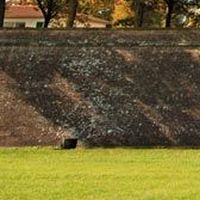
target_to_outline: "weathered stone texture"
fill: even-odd
[[[200,146],[200,32],[196,30],[140,31],[126,30],[92,30],[44,31],[2,30],[0,34],[0,85],[0,145],[12,146],[25,145],[46,145],[55,144],[62,135],[73,135],[78,136],[83,144],[93,146],[116,146],[121,145],[125,146],[160,145],[189,145]]]

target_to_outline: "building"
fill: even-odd
[[[107,20],[101,19],[103,18],[96,17],[89,15],[87,15],[82,13],[78,13],[77,12],[76,17],[74,24],[74,27],[77,28],[106,28],[111,26],[111,22]],[[49,27],[54,28],[62,28],[66,27],[66,20],[67,16],[62,16],[62,14],[59,18],[52,20],[52,21]]]
[[[91,15],[82,14],[78,13],[76,17],[75,23],[75,27],[79,27],[94,28],[105,28],[111,26],[111,22],[100,18],[99,17],[89,16]]]
[[[13,28],[38,28],[43,27],[44,21],[43,15],[38,7],[33,5],[8,5],[6,8],[5,14],[4,27]]]

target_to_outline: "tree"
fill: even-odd
[[[69,0],[68,3],[68,11],[67,26],[68,28],[72,28],[73,27],[76,16],[78,5],[79,1],[78,3],[78,0]]]
[[[126,0],[126,2],[130,3],[132,11],[133,17],[133,22],[135,23],[130,24],[135,26],[133,27],[147,27],[151,26],[156,27],[169,27],[173,26],[175,27],[180,26],[185,27],[187,24],[188,19],[195,21],[195,23],[199,21],[200,24],[200,22],[199,18],[200,18],[198,13],[200,13],[200,12],[196,10],[200,7],[200,0]],[[123,7],[118,13],[126,13],[125,15],[129,12]],[[116,2],[121,2],[124,0],[116,0]],[[127,21],[128,19],[129,18],[124,19]],[[196,27],[198,26],[197,24]]]
[[[51,19],[55,18],[58,14],[61,8],[62,4],[62,2],[58,0],[36,0],[37,3],[44,17],[45,22],[44,23],[44,28],[47,28],[51,20]]]
[[[189,9],[188,16],[189,19],[187,25],[189,27],[194,27],[199,28],[200,26],[200,0],[193,0],[193,1],[191,0],[191,4],[192,4],[191,8]]]
[[[130,2],[125,0],[116,0],[114,4],[114,7],[112,15],[113,24],[116,26],[126,27],[127,26],[131,26],[133,21],[133,17],[134,15],[132,11]]]
[[[2,28],[4,23],[5,7],[5,3],[6,5],[5,0],[0,0],[0,28]]]
[[[171,27],[171,23],[173,11],[175,3],[176,3],[175,0],[164,0],[167,6],[166,22],[165,27],[168,28],[166,27]]]
[[[134,27],[138,28],[139,27],[148,26],[148,27],[153,25],[154,26],[155,19],[153,18],[157,18],[156,13],[158,8],[160,4],[159,0],[128,0],[126,1],[130,2],[132,10],[134,16],[133,21],[134,19]]]
[[[166,22],[165,25],[167,27],[171,27],[172,21],[173,16],[184,15],[186,17],[187,17],[190,9],[195,6],[198,5],[199,0],[164,0],[167,6]]]
[[[135,10],[134,25],[136,27],[142,27],[144,19],[144,10],[146,6],[146,2],[143,0],[137,0],[133,1],[133,6],[135,9],[133,10]]]
[[[79,6],[78,8],[79,12],[89,15],[96,16],[96,17],[100,17],[106,20],[111,20],[112,18],[112,16],[111,15],[114,8],[114,0],[83,0],[79,0]]]

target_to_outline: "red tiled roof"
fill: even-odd
[[[5,18],[43,18],[42,12],[40,10],[37,6],[29,5],[10,5],[8,6],[7,7],[5,13]]]

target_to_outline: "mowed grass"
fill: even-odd
[[[200,200],[200,150],[152,149],[79,149],[67,151],[61,150],[55,150],[52,148],[17,148],[19,149],[8,148],[10,149],[0,148],[0,200],[94,200],[187,200]]]

